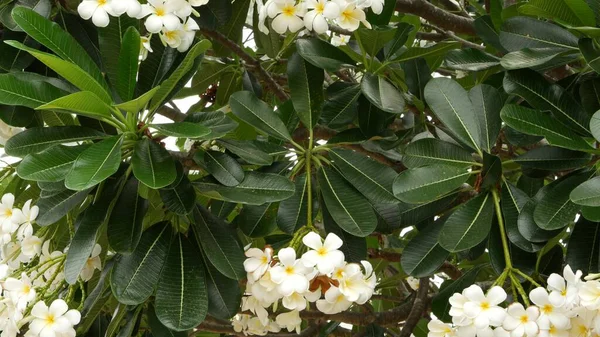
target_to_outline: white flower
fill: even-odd
[[[61,299],[57,299],[51,303],[50,308],[42,301],[37,302],[32,309],[31,314],[34,318],[29,326],[30,331],[35,335],[39,335],[41,337],[54,337],[60,334],[73,332],[73,326],[79,323],[81,316],[77,310],[69,310],[67,303]]]
[[[158,0],[149,0],[147,4],[142,5],[142,10],[138,18],[142,18],[148,16],[144,23],[147,30],[151,33],[158,33],[164,28],[168,31],[175,31],[179,29],[181,22],[178,16],[174,12],[179,9],[176,5],[181,5],[181,2]]]
[[[210,1],[208,0],[190,0],[191,7],[192,6],[196,7],[201,6],[206,4]]]
[[[305,10],[304,3],[295,4],[295,0],[274,0],[266,6],[269,17],[274,18],[271,24],[273,29],[279,34],[283,34],[288,30],[293,33],[298,31],[305,25],[301,18],[304,14]]]
[[[21,240],[24,238],[33,234],[33,229],[32,224],[35,220],[39,214],[39,206],[31,206],[32,199],[25,202],[25,203],[22,209],[17,209],[13,210],[13,214],[11,219],[13,223],[21,226],[17,233],[17,237]]]
[[[247,329],[248,323],[248,321],[250,317],[251,316],[243,314],[239,314],[233,317],[232,323],[234,330],[235,331],[239,333]]]
[[[268,269],[273,255],[273,250],[267,246],[264,251],[257,248],[251,248],[246,251],[245,254],[247,258],[243,263],[245,270],[248,274],[248,279],[252,281],[256,281],[262,277]]]
[[[375,14],[381,14],[384,6],[385,0],[356,0],[357,4],[357,8],[358,7],[362,9],[370,7]]]
[[[345,295],[340,292],[339,288],[332,286],[325,293],[325,299],[321,299],[316,302],[317,309],[322,312],[326,314],[333,314],[342,312],[348,309],[352,304],[352,302],[347,300]]]
[[[5,289],[5,297],[9,297],[11,300],[19,310],[24,310],[28,303],[34,300],[36,296],[36,292],[33,286],[29,277],[23,272],[20,279],[10,277],[5,280],[3,288]],[[8,291],[8,296],[6,295],[6,291]]]
[[[455,293],[449,298],[449,302],[451,306],[449,313],[452,317],[460,317],[464,316],[464,306],[468,301],[467,297],[460,293]]]
[[[289,332],[296,331],[296,333],[300,333],[302,320],[300,316],[298,311],[295,310],[277,315],[276,319],[276,323],[281,327],[285,327]]]
[[[5,123],[4,121],[0,120],[0,145],[5,145],[7,140],[9,139],[16,134],[21,132],[24,130],[21,128],[19,128],[11,126]]]
[[[377,282],[376,276],[373,270],[373,268],[370,262],[363,260],[361,262],[365,271],[364,278],[365,284],[367,285],[368,289],[362,292],[359,297],[355,302],[362,305],[367,302],[372,296],[374,292]]]
[[[181,29],[181,42],[177,48],[179,52],[184,52],[188,50],[192,44],[196,33],[200,28],[195,20],[191,18],[187,18]]]
[[[333,34],[333,35],[331,39],[331,44],[334,46],[341,46],[345,45],[349,42],[350,38],[350,36],[341,34]]]
[[[555,306],[560,307],[564,306],[569,307],[573,306],[578,299],[578,290],[581,280],[582,272],[573,273],[572,269],[567,265],[563,270],[564,278],[556,273],[550,275],[547,281],[548,287],[546,288],[550,291],[549,298],[550,302]]]
[[[250,288],[250,293],[254,296],[258,298],[261,302],[269,305],[277,301],[282,297],[279,292],[274,290],[279,286],[271,280],[270,271],[267,271],[259,281],[248,285]]]
[[[596,310],[600,309],[600,281],[587,281],[580,287],[579,292],[580,301],[581,305],[590,310]]]
[[[429,332],[428,337],[455,337],[456,335],[455,331],[454,330],[450,325],[443,322],[437,319],[432,319],[427,325]]]
[[[141,44],[140,53],[140,58],[142,61],[146,59],[148,55],[149,52],[153,52],[152,48],[151,47],[151,35],[149,36],[144,36],[140,37]]]
[[[551,324],[547,329],[542,329],[540,326],[540,330],[538,336],[541,337],[566,337],[570,334],[567,330],[563,329],[559,329],[555,326]]]
[[[12,221],[14,201],[15,199],[13,194],[6,194],[2,196],[0,204],[0,225],[4,228],[6,222],[6,228],[11,228],[14,226]]]
[[[95,270],[101,270],[101,263],[100,254],[102,249],[100,245],[96,244],[94,247],[90,257],[87,260],[80,274],[81,279],[85,282],[89,281],[93,275]]]
[[[256,315],[264,326],[268,325],[269,318],[268,313],[265,308],[256,297],[252,296],[242,298],[242,311],[250,311]]]
[[[110,20],[109,15],[117,17],[124,13],[126,9],[118,3],[119,0],[84,0],[79,4],[77,9],[79,14],[83,19],[87,20],[91,18],[95,26],[100,27],[104,27],[108,26]]]
[[[358,302],[362,295],[366,292],[370,292],[371,289],[365,280],[361,270],[359,266],[355,264],[348,264],[348,266],[356,265],[358,268],[347,268],[348,270],[357,269],[357,272],[344,273],[344,277],[338,280],[339,282],[339,288],[342,293],[346,296],[349,301],[354,302]]]
[[[569,318],[565,314],[564,308],[555,306],[550,302],[548,293],[544,288],[538,287],[530,292],[529,296],[532,302],[538,306],[540,310],[540,316],[538,319],[538,324],[541,329],[550,329],[551,325],[559,330],[566,329],[569,324]]]
[[[292,310],[296,310],[301,311],[307,308],[307,301],[303,294],[300,294],[294,291],[291,295],[283,297],[282,302],[283,306],[287,309]]]
[[[160,34],[159,33],[160,38],[164,45],[168,45],[170,48],[174,48],[174,49],[178,48],[181,44],[183,36],[183,33],[179,26],[176,30],[168,30],[165,28],[163,28]]]
[[[497,286],[491,288],[485,295],[480,287],[476,285],[472,285],[466,289],[463,293],[469,301],[464,304],[464,312],[467,317],[471,318],[478,329],[484,329],[490,325],[495,326],[501,325],[505,317],[506,313],[503,308],[497,306],[501,303],[504,302],[507,296],[505,290]]]
[[[511,331],[510,336],[513,337],[521,337],[525,335],[529,337],[533,337],[537,335],[538,331],[538,326],[536,322],[539,316],[539,309],[534,306],[528,307],[526,310],[521,303],[512,303],[507,309],[507,315],[502,325],[504,329]]]
[[[343,242],[338,236],[333,233],[329,233],[323,243],[321,238],[316,232],[311,232],[304,236],[302,240],[305,245],[312,249],[302,255],[301,259],[306,267],[312,267],[316,266],[319,272],[324,275],[329,274],[338,266],[342,264],[345,258],[343,253],[338,250],[343,244]]]
[[[334,19],[338,17],[340,12],[339,6],[334,2],[326,0],[307,0],[307,8],[312,10],[308,12],[304,15],[304,23],[306,28],[311,31],[315,31],[316,33],[321,34],[325,33],[329,28],[327,21],[327,19]]]
[[[335,20],[341,28],[352,31],[357,30],[361,22],[368,28],[372,28],[368,21],[366,21],[366,15],[364,11],[356,6],[355,2],[347,2],[344,0],[335,0],[339,5],[341,10],[339,17]]]
[[[583,310],[579,311],[579,315],[571,319],[571,326],[569,330],[569,337],[584,337],[591,336],[591,333],[594,328],[594,321],[598,319],[598,312],[589,310]]]
[[[419,279],[416,278],[411,276],[408,276],[406,279],[406,281],[410,287],[412,289],[416,291],[419,287]]]
[[[24,239],[21,244],[21,254],[29,260],[34,257],[40,254],[42,246],[43,240],[35,236],[29,236]]]
[[[308,290],[309,282],[306,275],[310,272],[309,268],[305,267],[301,260],[296,260],[296,251],[292,248],[284,248],[279,251],[278,256],[281,264],[273,267],[270,272],[271,280],[278,285],[278,289],[281,295],[288,296],[294,292],[303,293]]]

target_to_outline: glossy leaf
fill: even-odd
[[[249,237],[256,238],[265,237],[274,231],[277,227],[277,223],[278,205],[274,203],[270,204],[267,203],[259,206],[253,205],[244,205],[240,213],[236,218],[236,223],[242,232]]]
[[[0,104],[14,105],[23,106],[31,108],[35,108],[62,96],[66,93],[47,82],[39,81],[27,81],[21,80],[11,74],[0,74]]]
[[[200,252],[198,246],[180,233],[172,241],[166,258],[165,265],[161,273],[157,287],[155,302],[156,317],[168,328],[177,331],[185,331],[196,327],[204,320],[208,309],[208,298],[206,286],[204,266],[199,256]]]
[[[288,234],[293,234],[299,229],[307,224],[308,216],[308,195],[307,186],[308,182],[306,178],[306,174],[296,176],[295,181],[295,192],[291,197],[284,200],[280,203],[277,214],[277,225],[282,231]]]
[[[596,24],[594,13],[588,5],[585,0],[532,0],[523,6],[519,7],[519,12],[528,15],[532,15],[547,18],[554,21],[563,22],[569,25],[576,26],[595,26]]]
[[[255,96],[252,92],[246,91],[233,93],[230,98],[229,103],[233,113],[238,117],[254,127],[267,134],[276,138],[284,140],[290,140],[291,136],[285,125],[275,113],[272,108]]]
[[[473,165],[474,161],[471,154],[466,150],[454,144],[433,138],[425,138],[411,142],[405,149],[402,163],[409,168],[414,168],[422,166],[438,164],[451,166],[462,167]]]
[[[139,58],[141,45],[140,36],[137,30],[133,27],[129,27],[123,35],[120,51],[118,58],[117,67],[118,71],[115,85],[118,94],[123,101],[128,101],[132,99],[134,95],[139,64]]]
[[[600,226],[598,222],[592,222],[582,218],[580,218],[576,223],[570,238],[566,254],[566,263],[576,270],[580,270],[584,273],[595,273],[599,271],[600,233]]]
[[[600,206],[600,177],[595,177],[587,181],[586,181],[578,186],[570,193],[570,200],[576,204],[585,206],[596,207]]]
[[[225,186],[232,187],[239,185],[244,180],[245,176],[244,172],[240,164],[232,157],[224,153],[216,151],[206,151],[204,154],[204,161],[208,172],[218,181]]]
[[[363,237],[360,237],[350,234],[341,228],[333,219],[327,208],[323,204],[322,206],[323,222],[326,233],[334,233],[341,239],[343,243],[340,249],[344,254],[347,262],[352,262],[359,263],[367,258],[367,239]]]
[[[345,181],[344,178],[333,170],[328,168],[322,168],[318,173],[318,180],[324,202],[335,222],[347,232],[358,237],[364,237],[372,233],[376,229],[377,221],[374,211],[365,198]]]
[[[161,198],[167,209],[176,214],[183,215],[189,214],[193,209],[196,199],[196,193],[193,186],[186,175],[184,175],[177,185],[171,189],[167,188],[161,189],[159,190]]]
[[[361,82],[361,88],[362,92],[369,101],[383,111],[390,113],[399,114],[403,112],[405,104],[404,99],[398,89],[395,87],[388,81],[384,78],[370,73],[365,73]]]
[[[228,150],[250,164],[261,165],[271,165],[273,162],[273,157],[267,153],[261,150],[255,145],[252,143],[230,139],[221,139],[217,141]]]
[[[438,242],[438,237],[444,223],[441,219],[428,225],[413,238],[410,241],[404,249],[401,260],[402,269],[408,274],[417,278],[429,276],[435,272],[444,262],[450,253],[440,246]]]
[[[355,63],[346,53],[326,42],[317,38],[311,38],[307,39],[300,39],[296,40],[296,46],[299,54],[308,62],[317,67],[330,71],[336,71],[341,67],[347,65],[354,65]]]
[[[103,102],[100,98],[91,92],[87,91],[81,91],[69,95],[58,98],[52,101],[37,107],[36,110],[65,110],[68,112],[73,112],[79,115],[101,120],[111,118],[111,112],[110,107]]]
[[[78,191],[64,190],[46,197],[43,197],[38,200],[36,204],[39,208],[40,215],[36,218],[36,223],[41,226],[48,226],[54,224],[74,208],[82,203],[89,193],[89,190]]]
[[[136,143],[131,162],[133,168],[133,172],[137,179],[149,187],[155,189],[161,188],[170,185],[177,177],[175,163],[168,152],[161,146],[147,138],[144,138]]]
[[[333,128],[346,125],[352,122],[358,111],[357,101],[361,93],[360,87],[358,85],[354,85],[337,92],[328,98],[323,105],[323,111],[321,115],[321,123],[328,125]]]
[[[115,204],[108,222],[107,231],[107,236],[109,244],[114,251],[124,254],[133,252],[139,243],[142,234],[143,226],[143,219],[148,209],[149,202],[138,194],[139,181],[134,177],[130,177],[125,184]]]
[[[479,71],[488,69],[500,65],[500,59],[481,50],[471,48],[469,49],[453,50],[447,53],[445,61],[446,66],[451,69],[467,71]]]
[[[177,123],[157,124],[150,124],[150,127],[154,128],[161,134],[168,136],[183,138],[198,138],[206,136],[211,133],[211,129],[199,123],[183,122],[175,122]]]
[[[501,64],[505,69],[510,70],[530,68],[541,66],[549,62],[565,52],[552,48],[526,48],[521,50],[512,52],[507,54],[502,57]]]
[[[494,214],[494,208],[491,194],[482,194],[470,200],[455,210],[447,219],[439,236],[439,243],[445,249],[451,252],[457,252],[472,248],[484,241],[490,231]]]
[[[301,122],[305,125],[311,128],[315,126],[318,121],[324,99],[323,90],[324,74],[323,70],[309,63],[296,53],[289,58],[287,67],[288,81],[291,93],[291,97],[294,108]]]
[[[490,153],[492,148],[496,145],[496,141],[501,128],[502,122],[500,116],[500,110],[504,103],[500,92],[490,85],[481,84],[472,88],[469,92],[469,98],[475,111],[480,111],[476,115],[478,119],[479,131],[482,149]]]
[[[514,161],[527,168],[531,168],[543,170],[564,170],[577,168],[582,166],[589,162],[591,155],[587,153],[565,149],[559,147],[547,146],[542,146],[530,150],[515,158]]]
[[[232,318],[239,311],[242,290],[241,290],[238,281],[228,278],[223,275],[211,265],[205,263],[206,269],[206,278],[208,297],[208,312],[211,316],[226,320]]]
[[[504,48],[511,52],[527,48],[552,48],[562,50],[577,49],[577,37],[566,30],[552,23],[541,21],[533,18],[518,16],[506,20],[503,24],[499,36],[500,42]]]
[[[456,189],[466,182],[471,174],[465,167],[460,167],[441,165],[430,165],[406,170],[399,174],[393,182],[393,192],[396,197],[404,202],[417,204],[432,201]]]
[[[60,126],[58,127],[31,128],[12,137],[8,140],[5,146],[6,153],[12,156],[24,157],[27,154],[39,152],[52,146],[58,144],[66,144],[79,141],[92,140],[101,139],[107,135],[92,129],[76,126]]]
[[[131,305],[136,305],[144,302],[153,294],[159,279],[160,274],[166,261],[172,234],[171,224],[167,222],[162,222],[151,227],[144,233],[137,247],[131,254],[127,255],[121,256],[114,266],[111,276],[110,281],[112,292],[116,299],[121,303]]]
[[[19,164],[17,168],[17,173],[21,178],[34,181],[55,182],[62,181],[71,169],[74,162],[81,152],[87,149],[89,145],[69,146],[56,145],[45,150],[39,153],[33,153],[26,156]]]
[[[531,200],[526,193],[509,183],[507,183],[502,186],[501,207],[507,236],[512,243],[521,249],[528,252],[535,252],[541,249],[541,245],[529,241],[521,234],[518,228],[518,221],[519,215],[527,203]]]
[[[144,109],[149,102],[159,89],[161,87],[157,86],[135,99],[115,105],[116,108],[123,110],[129,113],[137,113]]]
[[[121,146],[123,141],[123,137],[119,135],[108,138],[92,145],[80,154],[74,162],[70,172],[65,176],[65,184],[67,188],[74,190],[83,190],[92,187],[106,179],[117,171],[121,162]]]

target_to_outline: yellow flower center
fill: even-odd
[[[527,323],[528,321],[528,316],[526,315],[524,315],[520,317],[521,324],[522,323]]]
[[[552,313],[553,309],[553,307],[549,304],[544,305],[542,308],[541,307],[543,313],[546,314]]]
[[[31,291],[31,287],[28,285],[24,285],[23,289],[23,293],[26,294],[27,294]]]
[[[327,250],[323,247],[319,248],[317,251],[318,255],[323,256],[327,255]]]
[[[55,322],[55,318],[54,315],[49,314],[46,318],[46,323],[49,324],[53,324]]]
[[[165,10],[162,8],[158,8],[155,10],[155,14],[158,16],[164,16],[165,14]]]
[[[490,304],[487,302],[482,302],[480,305],[481,309],[484,310],[488,310],[490,308]]]
[[[324,12],[325,6],[323,3],[318,3],[315,8],[315,10],[318,14],[322,14]]]
[[[342,17],[343,21],[345,21],[349,20],[353,18],[353,12],[350,10],[346,10],[342,12],[340,16]]]
[[[562,296],[566,296],[567,294],[566,288],[565,290],[562,290],[561,293]]]
[[[10,209],[6,209],[4,213],[5,216],[8,217],[12,216],[12,210]],[[104,1],[106,0],[102,0],[100,1]]]
[[[550,335],[555,334],[557,332],[557,328],[556,330],[555,326],[552,325],[549,330],[550,331],[548,331]]]
[[[106,4],[107,2],[107,0],[98,0],[98,6],[102,6]]]
[[[291,5],[286,5],[282,10],[282,14],[286,16],[294,16],[296,11],[295,6]]]
[[[294,268],[291,266],[289,266],[285,268],[285,272],[289,275],[294,274]]]
[[[338,303],[344,300],[344,295],[340,294],[342,295],[339,295],[336,299],[336,303]]]
[[[176,31],[168,31],[164,33],[165,37],[170,40],[175,39],[176,35]]]

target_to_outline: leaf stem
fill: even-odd
[[[504,254],[506,264],[506,268],[510,270],[513,268],[512,265],[508,243],[502,214],[498,192],[496,189],[492,189],[492,194],[495,208],[495,212],[497,217],[502,243]]]
[[[307,190],[307,225],[309,228],[313,228],[312,219],[312,159],[313,143],[314,133],[312,127],[309,130],[309,143],[308,148],[305,154],[306,156],[305,162],[306,168]]]

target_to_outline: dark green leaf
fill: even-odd
[[[221,139],[217,142],[233,153],[238,156],[242,159],[250,164],[260,165],[262,166],[267,165],[271,165],[273,162],[273,157],[267,153],[261,150],[256,146],[252,143],[230,139]]]
[[[480,128],[481,148],[490,153],[491,149],[496,145],[496,141],[501,128],[502,122],[500,116],[500,111],[504,103],[500,92],[490,85],[483,84],[473,87],[469,92],[469,98],[473,106],[474,110],[480,112],[476,114]]]
[[[282,201],[279,206],[277,216],[277,225],[282,231],[289,234],[293,234],[300,228],[307,224],[308,216],[308,195],[306,174],[296,176],[295,181],[295,192],[291,197]]]
[[[431,275],[441,266],[449,255],[449,252],[440,246],[438,242],[438,237],[445,221],[439,220],[428,225],[413,238],[411,240],[404,249],[401,260],[402,269],[408,274],[416,278],[425,277]]]
[[[103,102],[100,98],[93,93],[88,91],[81,91],[69,95],[58,98],[52,101],[37,107],[36,110],[53,110],[64,111],[68,113],[72,112],[79,115],[101,120],[104,119],[111,119],[111,108]]]
[[[531,68],[537,67],[545,64],[556,58],[558,56],[564,53],[564,52],[555,48],[527,48],[509,53],[503,56],[501,63],[504,68],[509,70]]]
[[[461,206],[450,215],[443,228],[439,236],[439,242],[441,246],[451,252],[457,252],[472,248],[484,241],[490,231],[494,214],[494,206],[491,194],[481,194]]]
[[[361,93],[360,86],[354,85],[337,92],[326,100],[323,106],[323,111],[321,115],[321,123],[328,125],[333,128],[340,127],[350,124],[355,117],[358,111],[357,101]]]
[[[183,331],[177,332],[169,329],[163,325],[159,319],[156,314],[155,308],[151,305],[149,305],[147,310],[148,324],[153,335],[144,335],[144,337],[160,336],[169,337],[187,337],[188,333]],[[102,337],[104,336],[97,336]]]
[[[135,27],[129,27],[123,35],[120,51],[118,55],[118,60],[116,84],[116,90],[120,97],[124,101],[128,101],[132,99],[134,95],[139,64],[139,57],[141,45],[140,36]]]
[[[446,66],[451,69],[467,71],[479,71],[489,69],[500,64],[500,59],[481,50],[469,48],[470,49],[453,50],[447,53],[445,60]]]
[[[473,166],[474,160],[469,152],[456,145],[433,138],[425,138],[414,141],[406,147],[403,158],[403,164],[409,168],[414,168],[422,166],[437,164],[460,167]]]
[[[113,250],[119,253],[126,254],[134,251],[140,241],[142,235],[143,225],[143,219],[148,209],[149,202],[138,194],[139,181],[134,177],[130,177],[125,184],[121,193],[116,202],[108,222],[107,231],[108,242]]]
[[[304,60],[299,54],[295,53],[289,58],[287,68],[288,82],[290,89],[292,102],[295,110],[303,124],[310,128],[315,126],[319,118],[324,98],[323,93],[324,71]]]
[[[585,206],[596,207],[600,206],[600,177],[596,177],[584,182],[575,188],[570,194],[570,200],[576,204]]]
[[[252,238],[258,238],[267,236],[277,228],[277,222],[276,220],[278,212],[277,204],[273,203],[272,204],[266,203],[266,204],[257,206],[255,205],[244,205],[240,213],[236,218],[236,222],[241,231],[246,235]]]
[[[367,242],[365,237],[358,237],[350,234],[341,228],[334,220],[328,211],[327,207],[323,206],[322,210],[323,216],[323,222],[326,233],[334,233],[342,240],[343,244],[340,249],[344,254],[346,261],[350,262],[359,263],[362,261],[367,259]]]
[[[110,282],[113,294],[120,303],[131,305],[136,305],[144,302],[153,294],[159,279],[159,277],[165,263],[172,235],[171,223],[163,222],[158,224],[154,225],[143,234],[137,247],[131,254],[127,255],[121,256],[114,267],[111,276]]]
[[[355,63],[346,53],[326,42],[317,38],[311,38],[309,39],[297,39],[296,42],[297,51],[305,60],[315,66],[332,72],[336,71],[341,67],[347,65],[355,65]]]
[[[65,184],[67,188],[74,190],[83,190],[92,187],[106,179],[117,171],[121,162],[121,146],[124,138],[120,135],[107,138],[99,142],[92,145],[80,154],[74,162],[70,172],[65,176]]]
[[[390,113],[399,114],[404,111],[405,103],[404,99],[398,89],[384,78],[370,73],[365,73],[361,82],[361,89],[366,98],[373,104],[384,111]]]
[[[333,170],[328,168],[322,168],[318,174],[318,180],[324,202],[328,209],[334,221],[346,231],[354,236],[364,237],[372,233],[376,229],[377,221],[374,211],[365,198],[345,181],[342,176],[337,173]]]
[[[120,104],[115,105],[116,108],[126,111],[126,112],[135,114],[143,110],[152,98],[156,92],[160,88],[159,86],[153,88],[147,92],[143,94],[137,98]]]
[[[133,168],[133,172],[137,179],[149,187],[155,189],[161,188],[173,183],[177,176],[176,172],[175,163],[166,149],[148,138],[144,138],[136,143],[131,162]]]
[[[240,302],[242,293],[238,281],[225,277],[211,265],[205,263],[206,267],[206,278],[208,297],[208,313],[214,317],[227,320],[236,315],[240,307]]]
[[[43,197],[38,200],[36,204],[39,208],[40,214],[36,219],[36,223],[41,226],[48,226],[54,224],[74,208],[82,203],[89,193],[89,190],[77,191],[65,190],[47,197]]]
[[[35,108],[41,105],[51,101],[66,94],[65,92],[46,82],[38,81],[27,81],[21,80],[11,74],[0,74],[0,104],[14,105],[23,106],[31,108]]]
[[[568,242],[565,262],[574,270],[580,270],[585,274],[599,272],[600,233],[600,224],[597,222],[592,222],[582,218],[580,218],[576,223]]]
[[[267,104],[256,97],[252,92],[246,91],[241,91],[231,95],[229,103],[233,113],[238,117],[252,126],[262,131],[271,136],[284,140],[290,140],[291,136],[286,127],[281,120]]]
[[[17,173],[21,178],[34,181],[57,182],[63,180],[72,167],[73,163],[82,151],[88,148],[88,145],[68,146],[56,145],[45,150],[39,153],[33,153],[26,156],[19,164],[17,168]]]
[[[56,144],[65,144],[79,141],[100,139],[107,135],[92,129],[78,126],[63,126],[60,127],[31,128],[12,137],[7,141],[5,148],[6,153],[12,156],[24,157],[27,154],[39,152]]]
[[[517,16],[508,19],[503,23],[500,34],[500,42],[504,48],[511,52],[521,50],[527,48],[552,48],[562,50],[570,49],[577,50],[577,37],[566,30],[554,24],[527,17]]]
[[[525,205],[531,200],[525,193],[510,183],[506,183],[502,187],[501,205],[506,232],[508,237],[511,242],[521,249],[528,252],[535,252],[542,248],[541,246],[528,240],[519,232],[518,225],[518,218]]]
[[[458,188],[467,181],[471,173],[463,167],[459,167],[443,165],[430,165],[406,170],[399,174],[393,182],[393,192],[395,196],[403,202],[416,204],[433,201],[446,194]]]
[[[530,150],[515,158],[514,161],[527,168],[531,168],[543,170],[557,170],[559,171],[577,168],[582,166],[589,162],[591,158],[590,154],[584,152],[574,151],[557,147],[549,146],[542,146]]]
[[[569,195],[575,188],[591,176],[589,172],[574,174],[552,186],[552,188],[541,198],[534,211],[534,219],[536,224],[543,229],[550,230],[562,228],[574,221],[575,215],[579,212],[580,207],[571,201]]]
[[[574,26],[595,26],[596,24],[594,13],[587,4],[585,0],[531,0],[519,8],[519,12],[528,15],[546,18],[552,20]]]
[[[211,133],[211,129],[199,123],[181,122],[176,123],[158,124],[150,124],[150,127],[154,128],[161,134],[168,136],[183,138],[198,138],[206,136]]]
[[[225,186],[232,187],[239,185],[245,178],[244,172],[241,166],[234,158],[224,153],[216,151],[206,151],[204,154],[204,161],[208,172],[218,181]]]
[[[186,175],[184,175],[178,185],[171,189],[161,189],[159,190],[161,198],[167,209],[179,215],[184,215],[188,214],[192,211],[195,204],[196,194],[193,186]]]

